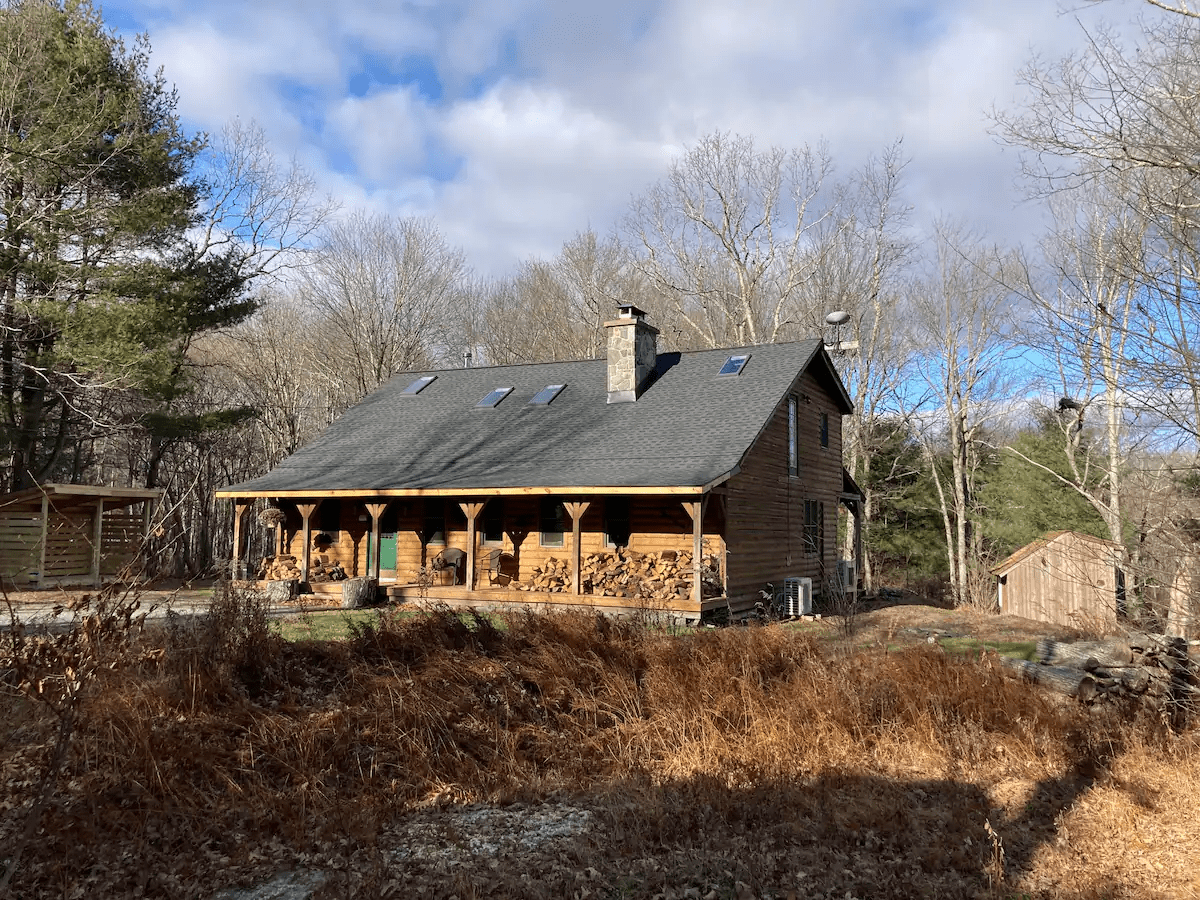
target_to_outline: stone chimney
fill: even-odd
[[[607,356],[607,403],[634,402],[645,387],[656,366],[658,330],[645,322],[645,312],[631,304],[620,305],[618,318],[604,323],[608,331]]]

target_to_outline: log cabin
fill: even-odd
[[[852,411],[851,400],[821,339],[719,350],[658,353],[656,331],[639,308],[625,304],[607,327],[606,359],[402,373],[363,400],[320,436],[264,476],[216,492],[234,503],[235,569],[254,503],[277,507],[277,560],[264,560],[258,574],[279,576],[281,559],[302,582],[334,567],[348,577],[373,576],[392,597],[477,605],[545,603],[608,608],[658,608],[692,620],[717,610],[738,614],[754,608],[766,588],[821,591],[838,574],[838,504],[856,514],[860,493],[842,467],[842,416]]]

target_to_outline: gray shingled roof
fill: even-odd
[[[847,413],[851,406],[817,339],[796,343],[659,355],[656,378],[636,402],[606,403],[606,360],[597,360],[407,373],[397,375],[350,410],[319,437],[264,476],[220,492],[233,495],[300,491],[475,490],[528,487],[701,487],[733,473],[797,375],[818,358],[821,372]],[[749,353],[751,358],[739,376],[717,376],[723,361],[735,353]],[[557,382],[567,385],[549,406],[532,406],[529,401],[538,390]],[[514,388],[496,408],[478,409],[476,405],[492,388]],[[437,378],[416,396],[400,394],[413,380],[426,373]]]

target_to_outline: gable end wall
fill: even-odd
[[[731,603],[756,600],[767,582],[779,590],[785,577],[812,577],[814,594],[820,594],[825,578],[836,575],[837,548],[837,503],[842,484],[842,418],[837,402],[808,370],[794,382],[789,394],[798,397],[799,474],[788,474],[788,425],[787,398],[783,399],[743,461],[741,471],[727,483],[727,545],[728,593]],[[805,499],[824,502],[823,555],[806,551],[804,540]],[[829,447],[820,447],[820,413],[829,416]]]

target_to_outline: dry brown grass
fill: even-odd
[[[289,644],[271,636],[253,603],[232,595],[204,622],[148,635],[97,672],[80,703],[64,771],[13,883],[14,897],[188,897],[299,865],[340,872],[325,893],[365,896],[521,896],[682,897],[689,888],[712,897],[1200,897],[1193,837],[1200,825],[1197,731],[1180,734],[1138,716],[1100,718],[1015,680],[992,661],[956,659],[936,649],[834,656],[792,630],[777,627],[699,631],[681,637],[587,614],[510,614],[498,629],[492,619],[440,610],[359,629],[350,642]],[[413,815],[435,815],[460,803],[521,804],[550,798],[594,811],[593,831],[569,847],[450,871],[437,859],[396,859],[390,842]],[[0,847],[13,846],[54,742],[55,719],[11,684],[0,696]]]

